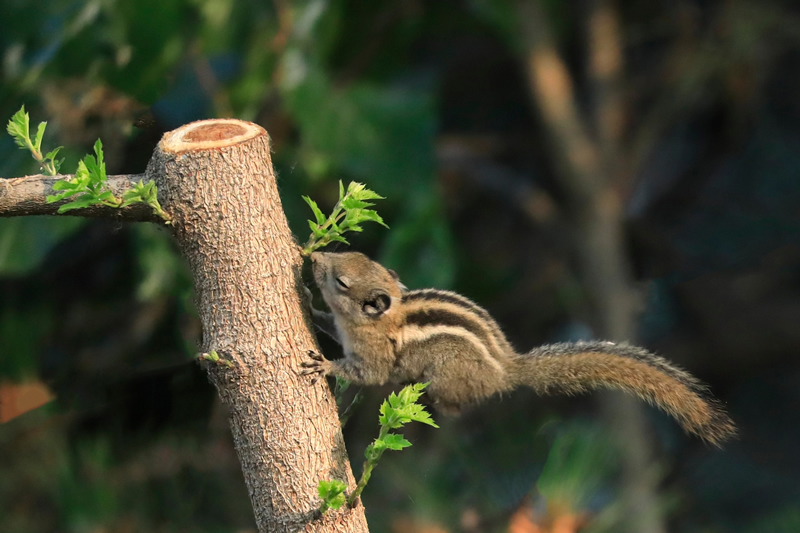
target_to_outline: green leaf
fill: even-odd
[[[102,141],[98,138],[93,147],[95,153],[97,157],[98,165],[104,165],[104,156],[102,148]]]
[[[55,162],[55,158],[58,153],[63,147],[64,146],[59,146],[45,155],[45,159],[51,160]],[[60,163],[57,163],[57,169],[59,165],[60,167]]]
[[[128,190],[123,193],[123,199],[142,199],[146,195],[147,187],[141,180],[139,182],[134,184],[132,188]]]
[[[141,203],[145,203],[141,198],[137,197],[130,197],[126,199],[123,199],[119,206],[121,208],[127,207],[134,204]]]
[[[54,195],[48,195],[46,198],[47,203],[52,203],[60,201],[75,194],[75,191],[69,191]]]
[[[89,178],[89,185],[100,185],[102,181],[100,174],[100,169],[95,157],[89,154],[87,154],[81,162],[86,170],[84,171]]]
[[[428,412],[424,410],[424,407],[420,406],[419,410],[413,413],[410,417],[411,420],[431,426],[437,428],[439,427],[433,420],[431,416]]]
[[[417,401],[422,395],[424,390],[428,385],[428,383],[416,383],[407,386],[402,389],[399,394],[391,394],[389,400],[395,407],[404,407]]]
[[[349,182],[347,190],[346,195],[351,196],[357,194],[365,188],[364,184],[356,182]]]
[[[346,211],[344,221],[346,223],[351,224],[360,222],[361,219],[360,214],[362,210],[360,209],[351,209]]]
[[[313,212],[318,225],[323,225],[327,219],[319,208],[316,202],[307,196],[302,196],[303,200],[309,205]]]
[[[121,205],[121,201],[109,191],[104,191],[98,196],[96,198],[98,202],[106,202]]]
[[[343,200],[342,204],[346,210],[361,209],[374,205],[375,204],[368,203],[353,197],[347,197]]]
[[[8,133],[12,136],[17,144],[23,149],[28,149],[29,139],[29,116],[25,111],[24,104],[17,113],[15,113],[9,121],[7,128]]]
[[[90,158],[92,156],[87,155],[85,159],[79,161],[78,166],[76,170],[75,177],[70,181],[75,182],[81,182],[88,186],[91,181],[91,177],[85,161],[86,158]]]
[[[363,201],[373,199],[385,199],[373,191],[367,188],[363,183],[351,182],[348,187],[347,195],[358,201]]]
[[[60,206],[57,212],[60,214],[76,209],[88,207],[94,205],[98,203],[95,197],[89,194],[83,194],[74,201]]]
[[[58,180],[53,185],[53,190],[67,190],[71,191],[82,188],[77,184],[69,180]]]
[[[386,449],[399,451],[412,445],[410,442],[398,434],[389,433],[382,439],[377,439],[374,443],[374,448],[377,450]]]
[[[102,185],[107,181],[106,168],[105,166],[101,140],[99,138],[94,145],[95,157],[87,153],[82,162],[90,179],[90,186],[94,186],[94,189]]]
[[[400,427],[403,425],[399,421],[399,416],[394,408],[386,401],[384,401],[379,410],[380,414],[379,419],[380,426],[385,426],[391,429],[395,429]]]
[[[40,122],[37,128],[37,131],[35,139],[33,143],[34,148],[37,152],[41,153],[41,145],[47,122]]]
[[[382,218],[376,211],[366,209],[361,212],[363,219],[375,222],[387,228],[389,226],[384,222]]]
[[[346,239],[339,234],[335,234],[329,234],[328,236],[330,240],[330,241],[341,242],[348,245],[351,244]]]
[[[364,188],[354,195],[354,197],[361,201],[375,199],[385,199],[370,189]]]

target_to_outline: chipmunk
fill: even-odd
[[[673,416],[686,431],[716,445],[735,434],[735,426],[714,399],[707,396],[705,386],[691,375],[644,349],[631,345],[597,341],[543,345],[525,354],[517,353],[488,312],[470,300],[456,293],[435,289],[407,290],[395,273],[357,252],[333,253],[314,252],[311,256],[314,279],[332,313],[312,309],[315,325],[342,345],[345,358],[332,361],[313,351],[308,353],[312,360],[301,363],[304,375],[333,375],[362,385],[378,385],[386,383],[430,382],[427,392],[438,410],[456,415],[462,407],[521,386],[529,386],[539,394],[557,393],[576,394],[599,388],[617,389],[633,394]]]

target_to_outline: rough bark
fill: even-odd
[[[299,375],[299,364],[308,349],[317,349],[304,306],[301,276],[302,256],[290,232],[279,198],[271,162],[268,134],[260,126],[237,120],[211,120],[192,123],[164,135],[143,175],[108,177],[112,189],[120,195],[135,179],[154,180],[159,188],[159,201],[172,218],[171,230],[192,271],[203,332],[201,352],[215,350],[234,366],[205,362],[211,381],[230,411],[231,429],[254,510],[256,522],[260,532],[367,532],[363,505],[319,515],[318,481],[334,479],[345,481],[353,491],[355,484],[345,450],[334,400],[324,379],[312,386],[310,377]],[[55,214],[59,204],[46,204],[45,197],[56,180],[70,177],[31,176],[0,181],[0,216]],[[71,215],[163,222],[146,206],[135,206],[121,210],[99,207],[70,211]]]
[[[323,479],[339,479],[355,486],[338,422],[335,403],[324,380],[312,387],[310,377],[299,376],[299,363],[307,351],[316,347],[302,303],[301,258],[282,209],[271,164],[268,135],[260,126],[240,121],[220,120],[191,123],[165,135],[157,148],[146,172],[159,186],[159,199],[173,217],[173,234],[192,271],[203,332],[202,352],[214,350],[234,362],[234,368],[209,363],[209,375],[231,412],[231,428],[260,532],[318,531],[367,531],[363,506],[318,517],[317,483]]]

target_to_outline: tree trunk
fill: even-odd
[[[171,214],[174,237],[193,274],[203,332],[202,352],[216,351],[234,365],[207,363],[210,377],[231,414],[231,429],[260,532],[318,531],[339,532],[368,531],[362,506],[318,516],[317,483],[324,479],[340,479],[354,487],[354,480],[347,457],[332,395],[324,380],[312,386],[310,377],[299,376],[299,364],[307,350],[317,348],[309,328],[311,323],[302,301],[301,255],[288,227],[275,182],[267,133],[256,124],[235,120],[211,120],[189,124],[164,135],[148,166],[146,176],[157,182],[161,204]]]
[[[623,204],[621,191],[626,189],[619,178],[623,159],[619,154],[623,121],[622,98],[619,85],[623,72],[618,16],[614,2],[598,0],[589,3],[592,53],[590,78],[594,86],[597,111],[595,121],[600,139],[594,139],[579,107],[571,74],[558,51],[544,12],[538,2],[518,2],[521,23],[527,46],[527,68],[532,97],[550,137],[576,238],[576,253],[593,310],[593,323],[596,335],[614,341],[632,341],[635,335],[635,301],[623,238]],[[610,391],[599,396],[607,419],[613,424],[616,439],[622,452],[624,521],[626,529],[638,533],[664,533],[666,528],[657,497],[657,478],[653,474],[653,451],[641,405],[635,399]]]

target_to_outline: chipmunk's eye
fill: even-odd
[[[348,290],[349,288],[349,279],[343,276],[340,276],[335,278],[338,288],[342,290]]]

